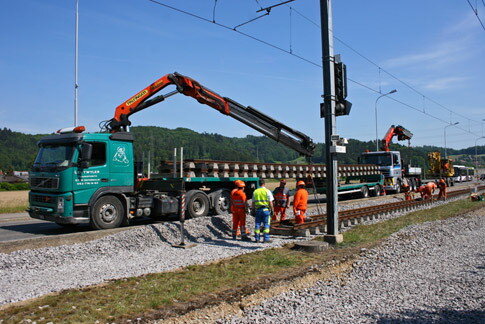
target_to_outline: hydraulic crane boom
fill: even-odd
[[[388,130],[385,136],[381,141],[381,150],[384,151],[390,151],[389,146],[392,141],[393,136],[397,136],[398,140],[400,141],[404,140],[408,140],[408,141],[413,137],[413,133],[401,126],[400,125],[396,126],[392,125]]]
[[[135,113],[158,103],[175,94],[180,93],[192,97],[202,104],[205,104],[243,123],[265,135],[281,143],[305,156],[312,156],[315,148],[315,145],[310,137],[281,123],[250,106],[244,106],[229,98],[223,97],[192,79],[175,72],[175,73],[165,75],[123,103],[116,108],[114,117],[105,124],[106,130],[110,132],[126,131],[128,126],[130,126],[129,116]],[[177,90],[149,99],[151,97],[169,85],[175,85]]]

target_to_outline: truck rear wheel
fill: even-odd
[[[369,196],[369,188],[365,185],[361,187],[361,192],[360,194],[361,198],[368,198]]]
[[[91,222],[91,226],[95,229],[106,229],[119,227],[122,223],[125,217],[124,212],[124,208],[122,204],[116,197],[112,196],[103,196],[97,200],[92,209]]]
[[[207,216],[210,208],[210,204],[208,196],[203,192],[199,190],[192,190],[187,193],[189,197],[187,200],[187,205],[186,210],[188,215],[192,218]]]
[[[213,206],[214,210],[217,215],[225,215],[229,213],[231,204],[230,192],[226,189],[219,189],[211,194],[213,202]]]

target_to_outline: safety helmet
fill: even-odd
[[[445,183],[445,180],[444,179],[440,179],[439,182],[441,183]]]
[[[409,187],[409,185],[408,184],[404,184],[401,186],[405,187]]]
[[[245,187],[245,182],[241,180],[239,180],[237,187],[241,188],[244,187]]]
[[[297,182],[297,186],[305,186],[306,185],[304,181],[301,180]]]

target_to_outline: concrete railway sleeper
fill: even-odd
[[[339,212],[339,227],[347,227],[361,222],[378,218],[383,215],[403,211],[409,211],[417,208],[423,206],[431,205],[438,200],[438,196],[434,195],[432,199],[428,200],[423,200],[401,201],[366,207],[358,208]],[[272,234],[277,235],[300,236],[306,236],[310,234],[318,234],[326,231],[326,214],[311,216],[304,224],[295,224],[293,219],[282,222],[274,222],[271,228]],[[465,195],[470,193],[470,189],[463,189],[453,191],[448,193],[449,198]],[[485,185],[477,186],[477,190],[485,190]]]

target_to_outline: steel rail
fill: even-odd
[[[339,212],[339,221],[340,223],[357,220],[366,217],[373,217],[382,214],[414,208],[418,206],[434,204],[437,200],[438,195],[433,195],[432,199],[424,200],[401,201],[371,206],[352,209]],[[294,219],[286,220],[282,223],[278,221],[273,222],[271,226],[272,230],[285,230],[289,231],[296,230],[302,230],[321,226],[326,224],[326,214],[317,215],[309,216],[310,220],[302,224],[295,224]],[[449,198],[467,194],[470,193],[470,188],[452,191],[447,194]],[[485,185],[477,186],[477,190],[485,190]]]

